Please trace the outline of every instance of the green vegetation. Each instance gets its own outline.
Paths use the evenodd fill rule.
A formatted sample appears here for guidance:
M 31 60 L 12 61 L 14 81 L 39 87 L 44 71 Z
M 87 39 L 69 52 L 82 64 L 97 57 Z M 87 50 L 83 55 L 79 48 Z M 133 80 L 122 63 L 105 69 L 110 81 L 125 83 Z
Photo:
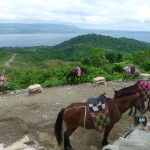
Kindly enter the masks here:
M 83 75 L 82 82 L 92 82 L 92 78 L 99 76 L 105 77 L 107 81 L 114 80 L 122 79 L 122 75 L 121 72 L 123 67 L 127 65 L 135 65 L 143 73 L 150 73 L 150 43 L 141 42 L 136 40 L 123 38 L 118 38 L 120 39 L 100 35 L 90 34 L 88 35 L 79 36 L 68 41 L 62 43 L 56 46 L 50 47 L 45 46 L 33 47 L 26 47 L 22 48 L 18 47 L 0 48 L 0 71 L 5 70 L 5 74 L 8 79 L 8 89 L 11 90 L 22 89 L 26 88 L 30 85 L 35 84 L 40 84 L 44 87 L 49 87 L 59 85 L 66 85 L 66 77 L 69 73 L 72 68 L 78 65 L 83 68 L 88 68 L 88 76 Z M 9 60 L 14 54 L 17 54 L 13 62 L 10 64 L 11 68 L 7 68 L 3 66 L 5 62 Z M 137 74 L 134 78 L 138 78 Z

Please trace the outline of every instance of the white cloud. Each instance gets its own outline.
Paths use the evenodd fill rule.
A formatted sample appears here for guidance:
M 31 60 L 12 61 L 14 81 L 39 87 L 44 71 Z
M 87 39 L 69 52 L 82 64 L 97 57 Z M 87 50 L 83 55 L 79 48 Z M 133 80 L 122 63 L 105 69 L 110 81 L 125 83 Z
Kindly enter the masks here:
M 133 30 L 140 30 L 143 24 L 142 30 L 150 30 L 149 22 L 150 22 L 150 0 L 89 0 L 50 0 L 0 0 L 0 18 L 1 22 L 10 22 L 33 23 L 39 23 L 37 22 L 44 23 L 60 23 L 79 26 L 85 28 L 83 27 L 90 28 L 112 29 Z

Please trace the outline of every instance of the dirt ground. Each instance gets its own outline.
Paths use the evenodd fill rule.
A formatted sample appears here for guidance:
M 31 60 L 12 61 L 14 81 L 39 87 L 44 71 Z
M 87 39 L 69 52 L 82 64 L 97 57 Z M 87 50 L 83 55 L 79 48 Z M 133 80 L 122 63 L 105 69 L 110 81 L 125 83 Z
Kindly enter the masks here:
M 56 119 L 57 115 L 61 108 L 65 107 L 74 102 L 83 102 L 92 97 L 98 97 L 102 93 L 106 92 L 106 96 L 112 98 L 114 93 L 113 90 L 117 90 L 121 88 L 133 85 L 136 81 L 132 82 L 112 81 L 114 82 L 109 82 L 105 85 L 94 86 L 96 85 L 89 83 L 80 84 L 76 85 L 59 86 L 48 88 L 43 88 L 43 93 L 39 93 L 31 95 L 28 94 L 27 90 L 21 90 L 13 92 L 11 91 L 4 95 L 0 95 L 0 143 L 3 143 L 5 148 L 11 145 L 25 136 L 26 134 L 29 138 L 29 140 L 26 144 L 31 147 L 36 147 L 36 149 L 49 150 L 54 150 L 63 149 L 63 147 L 58 148 L 54 134 L 54 126 Z M 87 130 L 79 127 L 73 134 L 70 138 L 71 144 L 74 150 L 101 150 L 101 142 L 103 138 L 103 132 L 97 132 L 94 130 Z M 128 111 L 124 113 L 121 119 L 114 127 L 110 133 L 108 138 L 108 142 L 112 143 L 120 137 L 126 133 L 131 130 L 133 123 L 133 116 L 128 116 L 129 109 Z M 145 115 L 150 123 L 150 112 L 147 112 Z

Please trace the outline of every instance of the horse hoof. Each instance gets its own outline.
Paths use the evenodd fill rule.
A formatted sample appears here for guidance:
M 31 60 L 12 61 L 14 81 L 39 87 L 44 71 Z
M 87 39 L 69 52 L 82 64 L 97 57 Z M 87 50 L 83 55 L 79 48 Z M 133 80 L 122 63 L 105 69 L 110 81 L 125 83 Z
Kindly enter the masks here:
M 128 116 L 131 116 L 131 113 L 128 113 Z
M 103 142 L 105 141 L 102 142 L 102 147 L 106 146 L 107 144 L 108 146 L 108 142 L 107 141 Z
M 65 150 L 73 150 L 72 146 L 68 146 L 63 149 Z

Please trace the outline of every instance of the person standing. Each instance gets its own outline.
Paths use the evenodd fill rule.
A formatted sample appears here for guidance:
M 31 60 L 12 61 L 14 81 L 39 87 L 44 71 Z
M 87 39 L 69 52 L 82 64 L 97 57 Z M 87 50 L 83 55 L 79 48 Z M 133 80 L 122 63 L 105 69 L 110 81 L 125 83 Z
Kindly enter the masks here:
M 7 89 L 7 78 L 3 75 L 0 77 L 0 81 L 3 82 L 3 86 L 2 84 L 3 88 L 3 94 L 8 92 L 6 91 Z

